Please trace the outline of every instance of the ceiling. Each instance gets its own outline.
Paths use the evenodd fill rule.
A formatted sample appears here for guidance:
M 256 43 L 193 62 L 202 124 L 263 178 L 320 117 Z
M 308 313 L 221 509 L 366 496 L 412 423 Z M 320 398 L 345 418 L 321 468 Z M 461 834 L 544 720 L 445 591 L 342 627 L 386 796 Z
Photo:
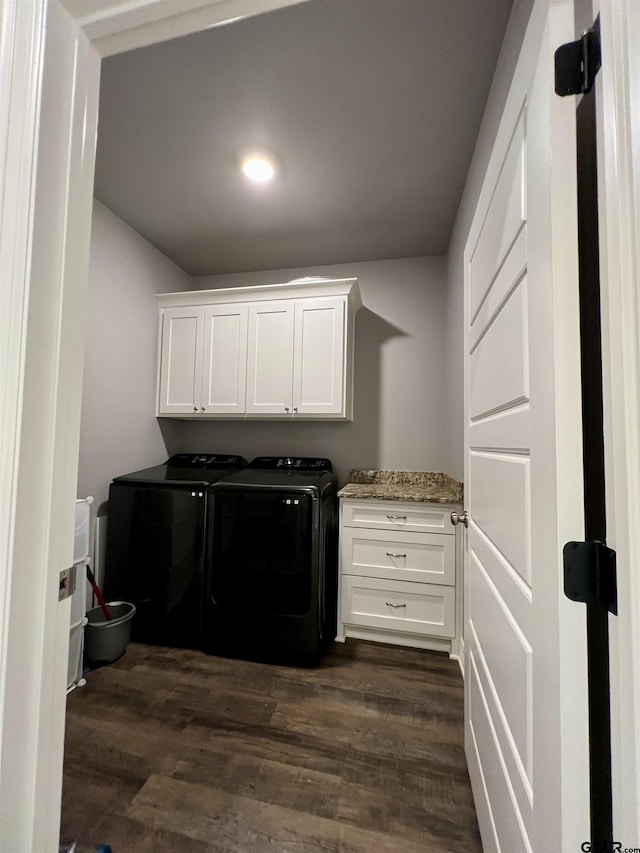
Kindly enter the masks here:
M 440 254 L 447 248 L 512 0 L 309 0 L 294 6 L 103 60 L 95 188 L 96 197 L 191 275 L 201 275 Z M 277 156 L 280 166 L 276 179 L 268 185 L 249 184 L 238 169 L 239 152 L 250 145 L 265 147 Z

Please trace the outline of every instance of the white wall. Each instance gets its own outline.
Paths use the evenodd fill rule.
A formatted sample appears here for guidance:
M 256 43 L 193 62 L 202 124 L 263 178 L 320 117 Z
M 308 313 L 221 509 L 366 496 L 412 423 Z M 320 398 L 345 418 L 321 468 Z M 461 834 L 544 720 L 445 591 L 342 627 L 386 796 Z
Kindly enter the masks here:
M 341 481 L 346 481 L 350 467 L 449 471 L 449 432 L 444 358 L 446 285 L 444 257 L 406 259 L 191 278 L 99 202 L 95 203 L 93 216 L 87 346 L 85 359 L 78 488 L 78 496 L 94 495 L 96 511 L 107 498 L 112 477 L 164 461 L 168 454 L 182 450 L 236 452 L 250 458 L 263 453 L 325 455 L 333 460 Z M 309 422 L 256 422 L 222 421 L 193 423 L 155 417 L 157 354 L 157 311 L 154 293 L 281 282 L 305 275 L 358 276 L 364 307 L 356 317 L 355 382 L 355 418 L 353 423 Z
M 449 447 L 450 473 L 462 480 L 464 476 L 464 400 L 463 375 L 464 371 L 463 350 L 463 297 L 464 275 L 463 252 L 497 129 L 501 117 L 531 9 L 534 0 L 515 0 L 496 68 L 495 74 L 483 118 L 449 246 L 447 258 L 447 274 L 448 282 L 446 308 L 446 360 L 448 421 L 450 425 Z
M 182 422 L 168 421 L 158 422 L 155 415 L 158 316 L 154 293 L 190 289 L 191 278 L 99 202 L 94 202 L 91 247 L 87 347 L 85 356 L 78 485 L 78 496 L 94 495 L 96 511 L 107 498 L 109 485 L 114 476 L 163 462 L 168 454 L 182 450 L 184 431 Z
M 364 307 L 356 316 L 354 421 L 350 423 L 312 422 L 263 422 L 232 421 L 188 423 L 185 447 L 189 451 L 241 453 L 249 459 L 260 454 L 324 455 L 333 460 L 340 482 L 346 481 L 351 467 L 449 471 L 449 432 L 444 369 L 446 276 L 444 257 L 425 257 L 193 278 L 194 289 L 277 283 L 303 276 L 358 277 Z

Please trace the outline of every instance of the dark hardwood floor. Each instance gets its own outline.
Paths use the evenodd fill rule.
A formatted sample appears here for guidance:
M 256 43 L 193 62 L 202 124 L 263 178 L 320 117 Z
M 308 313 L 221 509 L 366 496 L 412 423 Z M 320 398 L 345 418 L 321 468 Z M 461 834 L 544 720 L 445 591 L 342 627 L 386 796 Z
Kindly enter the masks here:
M 120 662 L 88 674 L 87 685 L 68 696 L 62 824 L 62 839 L 96 845 L 108 841 L 116 853 L 308 853 L 466 853 L 482 851 L 463 751 L 463 686 L 457 664 L 441 654 L 348 640 L 345 645 L 336 644 L 317 669 L 288 668 L 208 656 L 198 652 L 131 644 Z

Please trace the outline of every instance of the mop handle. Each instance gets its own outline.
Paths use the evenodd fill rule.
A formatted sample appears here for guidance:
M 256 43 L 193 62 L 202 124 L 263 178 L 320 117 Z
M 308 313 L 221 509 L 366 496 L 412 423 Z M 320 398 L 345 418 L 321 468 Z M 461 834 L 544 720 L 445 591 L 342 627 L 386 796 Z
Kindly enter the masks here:
M 98 586 L 92 571 L 87 563 L 86 567 L 87 577 L 92 587 L 94 593 L 107 621 L 111 621 L 113 617 Z

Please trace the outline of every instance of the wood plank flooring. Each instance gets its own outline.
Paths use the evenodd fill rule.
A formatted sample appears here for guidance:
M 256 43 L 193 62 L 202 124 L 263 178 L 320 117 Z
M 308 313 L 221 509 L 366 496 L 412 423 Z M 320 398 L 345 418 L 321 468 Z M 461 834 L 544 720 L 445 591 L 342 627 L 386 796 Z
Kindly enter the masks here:
M 208 656 L 198 652 L 131 644 L 120 662 L 88 674 L 88 684 L 68 696 L 61 838 L 93 845 L 108 841 L 116 853 L 336 853 L 478 853 L 481 847 L 463 750 L 463 686 L 457 664 L 442 654 L 350 640 L 334 646 L 317 669 L 290 668 Z

